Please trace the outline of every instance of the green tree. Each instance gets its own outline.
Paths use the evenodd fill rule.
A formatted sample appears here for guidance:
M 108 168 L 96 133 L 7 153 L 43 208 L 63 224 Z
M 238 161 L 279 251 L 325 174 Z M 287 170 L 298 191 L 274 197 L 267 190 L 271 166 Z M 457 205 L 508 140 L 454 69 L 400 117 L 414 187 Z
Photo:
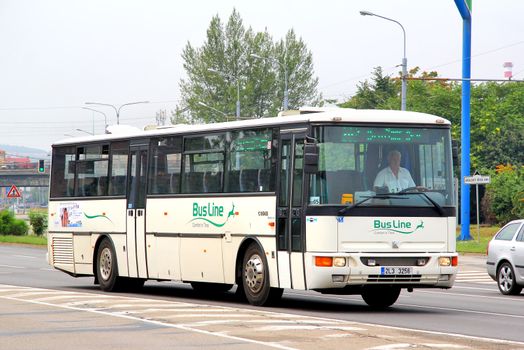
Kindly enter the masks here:
M 174 113 L 174 122 L 181 120 L 188 120 L 192 122 L 212 122 L 225 120 L 227 116 L 234 118 L 236 109 L 237 90 L 240 90 L 241 116 L 245 118 L 257 118 L 270 115 L 274 116 L 281 109 L 284 90 L 284 74 L 288 72 L 289 108 L 295 108 L 307 104 L 317 105 L 322 97 L 317 91 L 318 79 L 314 77 L 312 55 L 302 40 L 296 36 L 293 30 L 288 31 L 285 39 L 275 43 L 267 31 L 256 33 L 250 28 L 246 30 L 238 12 L 234 9 L 225 27 L 218 16 L 213 17 L 207 31 L 207 38 L 201 47 L 195 47 L 188 42 L 182 54 L 187 78 L 180 81 L 181 96 L 182 100 Z M 253 54 L 260 57 L 265 59 L 254 58 Z
M 29 222 L 33 229 L 33 232 L 38 236 L 44 235 L 43 234 L 47 228 L 48 224 L 47 219 L 47 213 L 45 212 L 40 211 L 36 210 L 33 210 L 29 212 Z
M 0 213 L 0 235 L 14 235 L 18 236 L 22 235 L 26 235 L 28 231 L 28 226 L 25 221 L 20 219 L 16 219 L 14 215 L 11 211 L 7 210 L 2 210 Z
M 520 166 L 513 166 L 508 164 L 497 166 L 495 171 L 490 171 L 491 177 L 491 183 L 486 186 L 486 193 L 482 202 L 483 209 L 485 216 L 489 221 L 493 221 L 500 224 L 504 224 L 514 219 L 522 218 L 524 214 L 524 167 Z
M 386 106 L 390 100 L 394 99 L 399 92 L 400 91 L 392 78 L 384 74 L 381 67 L 375 67 L 372 73 L 371 81 L 367 80 L 360 82 L 357 86 L 357 91 L 355 95 L 347 101 L 339 105 L 344 108 L 369 109 L 386 109 Z

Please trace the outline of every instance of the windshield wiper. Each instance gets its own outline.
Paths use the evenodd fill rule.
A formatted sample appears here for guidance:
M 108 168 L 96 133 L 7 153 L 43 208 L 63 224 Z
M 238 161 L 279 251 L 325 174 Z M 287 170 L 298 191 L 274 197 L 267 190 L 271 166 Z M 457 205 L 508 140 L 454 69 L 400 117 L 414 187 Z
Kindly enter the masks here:
M 390 194 L 376 194 L 371 196 L 370 196 L 363 199 L 351 205 L 347 206 L 343 208 L 338 211 L 338 215 L 342 215 L 351 210 L 357 207 L 371 199 L 407 199 L 404 197 L 395 197 L 394 195 Z
M 404 192 L 400 191 L 402 192 L 396 193 L 396 195 L 409 195 L 413 194 L 422 195 L 431 203 L 440 215 L 441 216 L 445 216 L 445 213 L 443 208 L 429 196 L 424 192 Z

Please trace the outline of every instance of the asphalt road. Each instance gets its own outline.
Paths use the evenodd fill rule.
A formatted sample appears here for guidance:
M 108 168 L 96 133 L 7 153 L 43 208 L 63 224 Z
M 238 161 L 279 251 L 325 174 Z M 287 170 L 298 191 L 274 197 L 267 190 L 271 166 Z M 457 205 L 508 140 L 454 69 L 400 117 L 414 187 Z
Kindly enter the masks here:
M 416 290 L 412 293 L 403 292 L 395 305 L 386 311 L 371 311 L 359 296 L 344 296 L 322 295 L 315 292 L 286 290 L 281 303 L 271 308 L 252 307 L 240 301 L 231 293 L 209 296 L 197 294 L 185 284 L 148 282 L 141 293 L 110 294 L 101 292 L 93 283 L 93 278 L 74 278 L 50 268 L 45 261 L 45 249 L 0 245 L 0 318 L 4 326 L 0 327 L 0 349 L 4 349 L 56 348 L 55 340 L 66 346 L 77 344 L 81 349 L 103 347 L 135 349 L 169 346 L 177 343 L 177 348 L 207 347 L 214 348 L 243 348 L 328 349 L 338 347 L 360 349 L 398 349 L 410 347 L 439 348 L 473 348 L 496 349 L 501 347 L 524 348 L 524 334 L 518 326 L 524 317 L 524 296 L 501 296 L 494 282 L 485 274 L 485 256 L 461 256 L 459 263 L 461 267 L 457 283 L 451 290 Z

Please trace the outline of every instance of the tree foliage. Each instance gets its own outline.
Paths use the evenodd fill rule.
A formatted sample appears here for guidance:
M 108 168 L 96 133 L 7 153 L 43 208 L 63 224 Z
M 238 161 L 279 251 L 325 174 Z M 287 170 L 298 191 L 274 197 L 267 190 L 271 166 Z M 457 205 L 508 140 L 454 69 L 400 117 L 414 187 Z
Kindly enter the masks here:
M 14 214 L 8 210 L 2 210 L 0 213 L 0 235 L 15 235 L 17 236 L 26 235 L 28 231 L 28 227 L 27 223 L 23 220 L 15 218 Z
M 202 46 L 196 47 L 188 42 L 182 53 L 187 78 L 180 80 L 181 102 L 173 113 L 172 122 L 212 122 L 235 118 L 236 102 L 239 95 L 242 118 L 257 118 L 276 115 L 282 108 L 285 86 L 285 78 L 287 74 L 289 97 L 289 108 L 297 108 L 305 104 L 316 105 L 320 103 L 321 97 L 317 91 L 318 79 L 314 75 L 312 54 L 301 38 L 297 37 L 293 29 L 289 30 L 284 38 L 275 43 L 268 31 L 255 33 L 250 27 L 246 29 L 238 12 L 234 10 L 225 26 L 218 15 L 213 17 L 207 30 L 207 37 Z
M 491 183 L 487 185 L 486 192 L 482 202 L 484 215 L 488 221 L 503 224 L 515 219 L 524 217 L 524 166 L 514 166 L 507 164 L 497 166 L 495 171 L 491 171 Z
M 36 210 L 33 210 L 29 212 L 29 221 L 31 226 L 32 226 L 34 234 L 38 235 L 36 236 L 42 236 L 46 229 L 47 229 L 48 225 L 47 213 L 45 212 L 40 211 Z

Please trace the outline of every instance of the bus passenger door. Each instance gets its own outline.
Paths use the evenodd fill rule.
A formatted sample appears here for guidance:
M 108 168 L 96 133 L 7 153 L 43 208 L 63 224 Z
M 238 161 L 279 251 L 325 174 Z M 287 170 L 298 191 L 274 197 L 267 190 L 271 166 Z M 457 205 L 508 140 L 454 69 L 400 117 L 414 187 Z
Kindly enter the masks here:
M 304 232 L 303 192 L 303 156 L 305 133 L 305 129 L 298 129 L 281 132 L 280 141 L 281 148 L 280 159 L 280 177 L 277 204 L 277 241 L 279 280 L 281 288 L 305 289 L 304 245 L 305 246 Z
M 127 248 L 129 277 L 147 278 L 146 244 L 145 233 L 145 220 L 147 181 L 148 157 L 148 141 L 137 144 L 131 144 L 130 153 L 130 164 L 128 180 L 127 215 Z

